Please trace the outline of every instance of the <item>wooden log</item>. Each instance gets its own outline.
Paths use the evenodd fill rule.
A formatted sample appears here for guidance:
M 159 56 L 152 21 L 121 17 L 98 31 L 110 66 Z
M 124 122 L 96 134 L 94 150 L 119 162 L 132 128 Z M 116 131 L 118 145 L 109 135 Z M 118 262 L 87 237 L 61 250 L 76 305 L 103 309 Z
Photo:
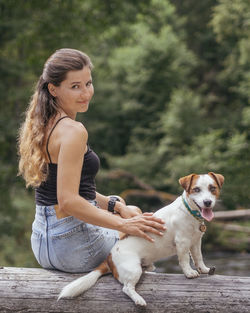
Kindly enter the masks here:
M 138 292 L 144 297 L 147 302 L 147 308 L 138 308 L 134 304 L 121 290 L 121 285 L 110 275 L 100 278 L 96 285 L 82 295 L 75 299 L 65 299 L 57 301 L 58 294 L 65 285 L 83 274 L 70 274 L 57 271 L 53 271 L 36 268 L 2 268 L 0 271 L 0 313 L 31 312 L 58 312 L 74 313 L 83 312 L 121 313 L 146 312 L 160 313 L 167 312 L 183 312 L 187 313 L 192 312 L 211 312 L 250 312 L 250 277 L 223 276 L 219 275 L 210 276 L 202 275 L 198 278 L 193 280 L 187 279 L 181 274 L 172 274 L 144 273 L 137 287 Z
M 250 227 L 238 225 L 230 223 L 224 222 L 216 222 L 214 223 L 222 228 L 222 229 L 230 231 L 239 232 L 244 232 L 248 234 L 250 234 Z M 249 239 L 249 243 L 250 242 L 250 238 L 246 238 Z
M 250 209 L 239 209 L 241 210 L 225 211 L 221 211 L 215 212 L 215 220 L 233 220 L 246 219 L 250 219 Z
M 162 202 L 166 202 L 166 204 L 174 201 L 177 197 L 178 196 L 169 193 L 158 191 L 157 191 L 153 189 L 148 190 L 134 189 L 126 189 L 128 190 L 125 190 L 121 193 L 121 197 L 125 199 L 132 196 L 147 198 L 154 197 L 159 198 Z

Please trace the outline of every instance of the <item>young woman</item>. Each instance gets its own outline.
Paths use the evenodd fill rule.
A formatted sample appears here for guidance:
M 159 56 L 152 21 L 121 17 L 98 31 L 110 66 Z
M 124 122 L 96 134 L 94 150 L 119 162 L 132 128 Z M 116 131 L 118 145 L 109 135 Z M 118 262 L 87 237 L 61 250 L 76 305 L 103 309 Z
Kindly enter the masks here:
M 139 236 L 152 241 L 149 232 L 160 235 L 165 228 L 162 220 L 154 217 L 149 213 L 142 214 L 139 208 L 132 206 L 127 206 L 123 200 L 118 198 L 112 199 L 96 192 L 95 177 L 99 168 L 99 158 L 90 147 L 88 140 L 88 133 L 83 124 L 75 120 L 78 112 L 86 112 L 94 92 L 91 74 L 92 64 L 90 58 L 81 51 L 70 49 L 59 49 L 46 62 L 41 76 L 37 84 L 36 89 L 26 113 L 26 118 L 20 130 L 19 137 L 19 173 L 23 175 L 27 186 L 35 187 L 36 213 L 32 228 L 31 244 L 35 256 L 41 267 L 71 272 L 83 272 L 90 271 L 101 263 L 107 256 L 112 247 L 119 238 L 119 232 Z

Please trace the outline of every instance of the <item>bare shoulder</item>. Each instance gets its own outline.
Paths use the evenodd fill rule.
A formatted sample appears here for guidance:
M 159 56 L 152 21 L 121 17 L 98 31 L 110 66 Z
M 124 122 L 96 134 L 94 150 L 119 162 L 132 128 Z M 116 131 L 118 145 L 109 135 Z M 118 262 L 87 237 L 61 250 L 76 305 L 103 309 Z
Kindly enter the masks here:
M 67 119 L 63 119 L 65 120 L 61 122 L 60 133 L 61 144 L 62 143 L 69 140 L 74 142 L 81 141 L 82 144 L 83 141 L 87 142 L 88 137 L 88 133 L 86 129 L 82 123 L 68 118 Z

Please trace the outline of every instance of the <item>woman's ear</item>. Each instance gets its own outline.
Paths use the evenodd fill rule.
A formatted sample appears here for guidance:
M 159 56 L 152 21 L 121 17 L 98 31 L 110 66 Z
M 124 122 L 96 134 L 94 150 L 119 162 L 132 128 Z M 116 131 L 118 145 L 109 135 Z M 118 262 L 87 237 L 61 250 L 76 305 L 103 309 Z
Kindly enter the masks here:
M 48 89 L 50 94 L 54 97 L 56 97 L 56 88 L 53 84 L 49 83 L 48 84 Z

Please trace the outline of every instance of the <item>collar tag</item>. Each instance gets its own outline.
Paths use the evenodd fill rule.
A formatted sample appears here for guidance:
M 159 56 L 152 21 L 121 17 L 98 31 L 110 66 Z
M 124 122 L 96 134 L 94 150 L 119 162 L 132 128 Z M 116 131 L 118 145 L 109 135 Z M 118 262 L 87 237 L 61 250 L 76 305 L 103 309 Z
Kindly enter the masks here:
M 203 222 L 202 224 L 200 224 L 199 230 L 202 232 L 206 232 L 207 227 L 206 226 Z

